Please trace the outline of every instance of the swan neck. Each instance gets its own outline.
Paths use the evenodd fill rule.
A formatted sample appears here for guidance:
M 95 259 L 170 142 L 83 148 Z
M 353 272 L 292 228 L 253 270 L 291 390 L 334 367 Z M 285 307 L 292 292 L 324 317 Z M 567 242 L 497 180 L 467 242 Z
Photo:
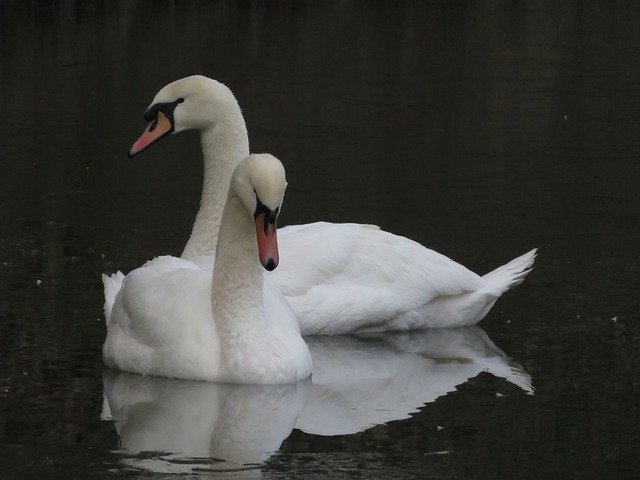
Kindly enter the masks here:
M 215 322 L 221 336 L 233 335 L 246 330 L 248 324 L 260 323 L 262 318 L 263 296 L 263 269 L 258 260 L 258 250 L 255 235 L 255 224 L 238 197 L 231 194 L 224 210 L 216 250 L 212 284 L 212 305 Z
M 193 226 L 191 235 L 181 256 L 186 259 L 193 259 L 202 255 L 211 255 L 216 245 L 225 202 L 229 187 L 231 176 L 236 165 L 243 159 L 249 155 L 249 147 L 247 129 L 237 102 L 224 120 L 216 123 L 208 129 L 201 132 L 201 141 L 204 163 L 204 173 L 202 193 L 199 210 Z

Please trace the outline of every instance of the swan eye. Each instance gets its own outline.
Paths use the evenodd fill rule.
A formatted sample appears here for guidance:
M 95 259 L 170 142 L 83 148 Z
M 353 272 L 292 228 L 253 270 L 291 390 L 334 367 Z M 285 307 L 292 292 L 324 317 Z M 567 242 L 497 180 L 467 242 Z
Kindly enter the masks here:
M 182 103 L 186 100 L 182 97 L 181 97 L 177 99 L 176 103 Z

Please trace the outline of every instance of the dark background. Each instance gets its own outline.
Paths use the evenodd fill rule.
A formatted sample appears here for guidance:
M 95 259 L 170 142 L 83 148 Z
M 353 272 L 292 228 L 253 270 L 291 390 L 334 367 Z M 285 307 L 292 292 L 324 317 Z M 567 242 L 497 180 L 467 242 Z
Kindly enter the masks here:
M 640 273 L 637 250 L 640 243 L 640 4 L 633 2 L 396 2 L 14 1 L 0 0 L 0 466 L 12 478 L 89 478 L 101 474 L 117 439 L 112 424 L 99 421 L 102 395 L 100 347 L 104 338 L 101 273 L 132 269 L 158 254 L 180 254 L 198 206 L 202 171 L 200 144 L 194 132 L 177 135 L 130 161 L 125 152 L 145 127 L 141 114 L 161 86 L 183 76 L 200 72 L 228 84 L 238 98 L 247 122 L 252 152 L 272 152 L 285 163 L 289 184 L 282 224 L 321 220 L 372 223 L 417 240 L 482 274 L 534 247 L 541 248 L 535 270 L 518 289 L 504 296 L 481 325 L 495 343 L 532 374 L 536 395 L 519 392 L 497 400 L 502 382 L 485 373 L 407 419 L 348 437 L 314 437 L 295 430 L 263 474 L 272 477 L 309 474 L 331 479 L 347 474 L 338 467 L 347 459 L 361 463 L 350 475 L 360 478 L 415 476 L 421 478 L 638 478 L 640 434 Z M 447 456 L 423 456 L 425 450 L 450 450 Z M 313 460 L 300 461 L 299 452 L 307 452 Z

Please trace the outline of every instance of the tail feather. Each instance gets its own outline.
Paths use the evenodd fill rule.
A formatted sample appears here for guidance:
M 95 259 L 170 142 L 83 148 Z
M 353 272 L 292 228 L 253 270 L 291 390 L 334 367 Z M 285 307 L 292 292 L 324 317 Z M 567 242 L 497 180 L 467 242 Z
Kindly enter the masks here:
M 104 311 L 106 323 L 108 325 L 110 320 L 111 312 L 115 299 L 116 295 L 121 288 L 125 275 L 119 271 L 109 276 L 103 274 L 102 277 L 104 288 L 104 296 L 105 298 Z
M 482 276 L 486 281 L 488 287 L 495 290 L 497 295 L 500 295 L 511 288 L 522 283 L 527 274 L 531 272 L 537 253 L 537 248 L 532 250 L 514 259 L 508 263 Z

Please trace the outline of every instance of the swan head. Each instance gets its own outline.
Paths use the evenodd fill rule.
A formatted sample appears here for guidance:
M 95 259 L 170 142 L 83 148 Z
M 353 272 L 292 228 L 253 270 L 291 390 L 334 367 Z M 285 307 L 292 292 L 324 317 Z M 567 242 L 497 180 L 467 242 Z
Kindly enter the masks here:
M 128 151 L 131 158 L 166 136 L 185 130 L 194 129 L 202 131 L 208 129 L 226 115 L 229 110 L 239 109 L 237 102 L 230 89 L 220 82 L 201 75 L 194 75 L 177 80 L 165 86 L 158 92 L 145 112 L 144 117 L 149 124 L 141 136 Z
M 275 269 L 279 262 L 279 257 L 277 241 L 277 218 L 280 212 L 285 190 L 287 185 L 284 168 L 281 162 L 270 154 L 252 154 L 240 163 L 236 168 L 232 177 L 230 191 L 234 193 L 242 203 L 255 221 L 259 258 L 264 268 L 270 271 Z

